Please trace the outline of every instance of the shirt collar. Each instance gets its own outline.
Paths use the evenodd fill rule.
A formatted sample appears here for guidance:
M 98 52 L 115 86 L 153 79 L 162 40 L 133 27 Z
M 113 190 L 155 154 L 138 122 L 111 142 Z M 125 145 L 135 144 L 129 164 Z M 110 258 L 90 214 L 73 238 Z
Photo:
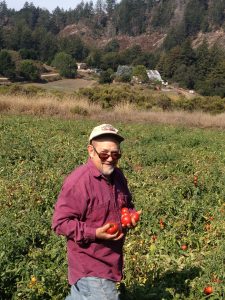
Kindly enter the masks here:
M 94 177 L 98 178 L 102 177 L 102 174 L 101 173 L 94 164 L 92 160 L 91 159 L 90 157 L 87 162 L 88 167 L 90 168 L 92 173 Z

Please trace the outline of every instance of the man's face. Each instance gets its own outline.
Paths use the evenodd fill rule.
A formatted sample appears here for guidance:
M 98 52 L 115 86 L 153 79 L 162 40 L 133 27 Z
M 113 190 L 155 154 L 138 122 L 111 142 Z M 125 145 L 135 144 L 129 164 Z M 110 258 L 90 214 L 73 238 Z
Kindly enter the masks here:
M 102 136 L 102 138 L 95 141 L 92 141 L 92 145 L 88 145 L 88 150 L 89 154 L 92 159 L 93 162 L 98 169 L 103 175 L 107 177 L 107 176 L 111 175 L 118 161 L 118 158 L 114 158 L 120 153 L 120 149 L 119 142 L 116 140 L 112 138 L 108 137 L 109 138 L 103 138 Z M 105 159 L 103 154 L 108 154 L 109 157 Z M 103 158 L 99 158 L 102 157 L 103 155 Z

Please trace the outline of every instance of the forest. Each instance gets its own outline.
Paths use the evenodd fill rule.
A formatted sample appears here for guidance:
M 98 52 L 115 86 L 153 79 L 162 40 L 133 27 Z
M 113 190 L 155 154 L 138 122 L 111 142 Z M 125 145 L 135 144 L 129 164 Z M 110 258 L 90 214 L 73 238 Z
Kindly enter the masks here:
M 225 22 L 225 1 L 193 0 L 178 1 L 174 0 L 123 0 L 118 3 L 114 0 L 98 0 L 94 5 L 92 1 L 86 2 L 82 1 L 74 9 L 64 10 L 57 7 L 53 12 L 34 6 L 32 2 L 25 2 L 23 8 L 18 11 L 8 8 L 5 1 L 0 1 L 0 74 L 12 81 L 39 81 L 41 73 L 45 71 L 44 64 L 51 65 L 59 69 L 62 76 L 72 78 L 76 76 L 76 62 L 85 62 L 91 67 L 98 68 L 104 72 L 102 82 L 110 82 L 113 78 L 112 74 L 117 71 L 118 66 L 124 65 L 137 66 L 148 69 L 158 69 L 163 77 L 169 82 L 177 83 L 181 87 L 198 91 L 202 95 L 211 96 L 215 95 L 225 97 L 225 50 L 216 44 L 211 44 L 205 39 L 195 48 L 192 42 L 199 32 L 206 33 L 224 30 Z M 127 48 L 121 47 L 118 37 L 122 35 L 133 37 L 146 34 L 146 40 L 148 32 L 152 32 L 165 35 L 162 45 L 155 51 L 143 49 L 141 45 L 134 44 Z M 73 24 L 78 24 L 89 30 L 89 34 L 96 40 L 108 37 L 108 43 L 103 46 L 99 43 L 99 47 L 93 46 L 82 34 L 66 35 L 61 34 L 66 27 Z M 130 81 L 129 77 L 121 80 Z

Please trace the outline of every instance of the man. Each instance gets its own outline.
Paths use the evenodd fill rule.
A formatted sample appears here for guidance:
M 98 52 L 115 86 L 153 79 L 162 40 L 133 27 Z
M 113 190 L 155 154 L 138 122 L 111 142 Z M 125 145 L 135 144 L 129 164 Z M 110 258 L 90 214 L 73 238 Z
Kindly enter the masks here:
M 53 219 L 52 227 L 56 234 L 67 236 L 68 272 L 68 277 L 71 288 L 71 295 L 66 298 L 68 300 L 118 300 L 119 298 L 115 283 L 121 280 L 122 276 L 123 260 L 122 250 L 125 236 L 121 224 L 121 207 L 128 207 L 130 211 L 134 211 L 134 207 L 131 201 L 131 195 L 128 189 L 126 180 L 120 169 L 116 167 L 121 155 L 120 144 L 124 139 L 112 125 L 108 124 L 103 124 L 94 128 L 90 135 L 88 149 L 89 158 L 86 164 L 78 167 L 66 178 L 56 204 Z M 119 230 L 113 234 L 107 233 L 107 231 L 110 227 L 112 222 L 119 224 Z M 137 224 L 133 218 L 131 228 Z

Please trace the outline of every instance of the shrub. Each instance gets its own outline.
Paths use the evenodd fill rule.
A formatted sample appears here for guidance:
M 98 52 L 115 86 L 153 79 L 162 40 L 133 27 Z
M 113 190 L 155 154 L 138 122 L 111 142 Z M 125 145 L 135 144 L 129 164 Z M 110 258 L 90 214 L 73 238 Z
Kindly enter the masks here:
M 113 72 L 113 70 L 111 69 L 106 70 L 108 71 L 103 71 L 100 73 L 99 82 L 101 84 L 107 83 L 111 83 L 113 80 L 112 76 Z
M 0 94 L 7 95 L 5 94 L 14 95 L 20 95 L 35 96 L 39 96 L 46 95 L 47 92 L 42 88 L 33 85 L 25 86 L 17 84 L 11 84 L 8 86 L 0 86 Z
M 29 60 L 24 60 L 19 63 L 18 70 L 19 75 L 23 77 L 25 80 L 32 81 L 36 81 L 40 80 L 40 72 L 38 68 L 33 61 Z
M 128 66 L 124 65 L 125 66 L 119 65 L 117 69 L 117 71 L 115 75 L 115 79 L 120 82 L 130 82 L 132 74 L 132 68 Z
M 24 49 L 20 49 L 19 52 L 20 55 L 22 59 L 35 59 L 33 60 L 37 59 L 38 55 L 36 51 L 32 49 L 28 49 L 22 48 Z
M 52 65 L 58 69 L 61 76 L 68 78 L 74 78 L 77 72 L 77 66 L 76 62 L 72 57 L 71 55 L 64 52 L 60 52 L 56 54 L 52 63 Z
M 134 67 L 133 66 L 132 74 L 133 76 L 137 76 L 139 80 L 143 83 L 145 83 L 149 81 L 148 75 L 147 74 L 146 67 L 142 65 L 138 65 Z
M 16 69 L 15 64 L 12 59 L 11 55 L 8 51 L 4 50 L 1 50 L 0 53 L 0 74 L 7 77 L 11 79 L 15 78 L 16 74 Z
M 160 95 L 159 99 L 157 105 L 158 103 L 158 106 L 164 110 L 171 110 L 172 106 L 172 100 L 168 97 L 165 95 Z

